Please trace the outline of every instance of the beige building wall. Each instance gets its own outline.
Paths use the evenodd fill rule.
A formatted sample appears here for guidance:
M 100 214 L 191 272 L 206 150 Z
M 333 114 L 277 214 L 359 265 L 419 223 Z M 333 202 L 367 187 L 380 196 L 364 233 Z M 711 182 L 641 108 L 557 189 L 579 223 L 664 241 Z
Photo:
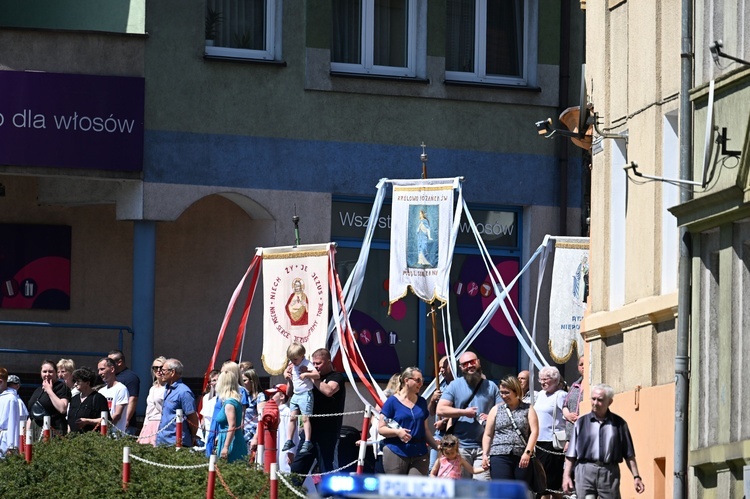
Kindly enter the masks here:
M 671 138 L 665 127 L 665 115 L 675 115 L 679 107 L 680 41 L 679 0 L 656 2 L 652 0 L 588 0 L 585 5 L 587 30 L 586 77 L 589 99 L 598 115 L 598 128 L 607 138 L 595 133 L 592 160 L 590 306 L 582 328 L 588 355 L 586 379 L 590 384 L 607 383 L 615 389 L 616 397 L 612 410 L 628 420 L 635 444 L 637 461 L 646 486 L 643 497 L 664 498 L 672 494 L 674 436 L 674 365 L 677 315 L 677 294 L 672 286 L 662 286 L 663 266 L 677 266 L 678 247 L 671 255 L 662 238 L 662 225 L 667 222 L 663 184 L 638 178 L 624 168 L 635 161 L 639 173 L 654 176 L 664 176 L 664 163 L 673 159 L 678 151 L 664 150 L 664 141 Z M 621 490 L 623 497 L 636 497 L 630 473 L 623 464 Z

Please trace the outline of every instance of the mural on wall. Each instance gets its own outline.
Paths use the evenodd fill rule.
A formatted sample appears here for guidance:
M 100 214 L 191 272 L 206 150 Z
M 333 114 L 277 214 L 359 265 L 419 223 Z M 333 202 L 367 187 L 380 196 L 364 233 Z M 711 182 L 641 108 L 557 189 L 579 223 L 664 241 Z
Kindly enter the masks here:
M 0 309 L 45 309 L 70 310 L 71 230 L 71 226 L 16 224 L 0 224 Z

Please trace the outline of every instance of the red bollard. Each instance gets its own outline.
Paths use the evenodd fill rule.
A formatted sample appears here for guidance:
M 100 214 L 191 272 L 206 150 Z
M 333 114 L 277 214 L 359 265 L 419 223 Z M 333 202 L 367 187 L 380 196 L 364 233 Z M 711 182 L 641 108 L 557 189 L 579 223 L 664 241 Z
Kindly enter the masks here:
M 208 482 L 206 494 L 206 499 L 214 499 L 214 493 L 216 477 L 216 455 L 210 455 L 209 468 Z
M 277 402 L 272 398 L 265 403 L 262 419 L 265 426 L 265 430 L 263 434 L 265 446 L 264 449 L 264 471 L 268 473 L 272 464 L 277 462 L 277 433 L 280 417 Z
M 124 490 L 126 490 L 130 479 L 130 447 L 123 447 L 123 456 L 122 479 L 122 486 Z
M 44 416 L 43 423 L 43 441 L 47 443 L 50 439 L 51 435 L 51 416 Z
M 365 454 L 367 449 L 367 440 L 368 442 L 370 424 L 372 407 L 368 405 L 365 411 L 361 435 L 361 443 L 359 449 L 356 474 L 361 475 L 364 471 Z
M 278 499 L 278 481 L 277 477 L 278 465 L 277 463 L 272 463 L 270 469 L 270 499 Z
M 24 420 L 19 423 L 19 452 L 21 455 L 25 455 L 25 431 L 26 421 Z
M 183 417 L 183 413 L 182 409 L 176 409 L 176 438 L 175 442 L 176 448 L 182 448 L 182 435 Z
M 108 432 L 108 418 L 109 414 L 108 411 L 102 411 L 100 416 L 101 418 L 100 427 L 100 431 L 101 435 L 106 436 Z
M 27 463 L 30 463 L 32 459 L 32 453 L 33 441 L 32 432 L 28 432 L 26 435 L 26 442 L 24 452 L 25 450 L 25 459 Z

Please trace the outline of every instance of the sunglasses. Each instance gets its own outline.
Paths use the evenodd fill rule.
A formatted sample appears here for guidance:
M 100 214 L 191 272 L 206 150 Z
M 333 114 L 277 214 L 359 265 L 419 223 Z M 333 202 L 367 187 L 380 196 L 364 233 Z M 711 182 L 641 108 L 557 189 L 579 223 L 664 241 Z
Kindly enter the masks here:
M 461 367 L 463 368 L 475 366 L 477 363 L 477 359 L 473 359 L 469 360 L 460 364 Z
M 153 372 L 157 372 L 161 370 L 163 366 L 152 366 L 151 368 Z
M 451 448 L 455 446 L 457 444 L 454 442 L 445 442 L 447 443 L 442 443 L 440 444 L 440 448 Z
M 418 384 L 420 384 L 424 382 L 423 378 L 410 378 Z

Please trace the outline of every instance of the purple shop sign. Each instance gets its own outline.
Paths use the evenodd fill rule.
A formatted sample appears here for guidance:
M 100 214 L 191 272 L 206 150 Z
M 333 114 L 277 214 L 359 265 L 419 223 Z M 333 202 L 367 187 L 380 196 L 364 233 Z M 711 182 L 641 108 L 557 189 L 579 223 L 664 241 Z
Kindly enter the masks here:
M 145 78 L 30 72 L 0 71 L 0 165 L 55 167 L 123 171 L 141 171 L 143 166 L 144 117 Z

